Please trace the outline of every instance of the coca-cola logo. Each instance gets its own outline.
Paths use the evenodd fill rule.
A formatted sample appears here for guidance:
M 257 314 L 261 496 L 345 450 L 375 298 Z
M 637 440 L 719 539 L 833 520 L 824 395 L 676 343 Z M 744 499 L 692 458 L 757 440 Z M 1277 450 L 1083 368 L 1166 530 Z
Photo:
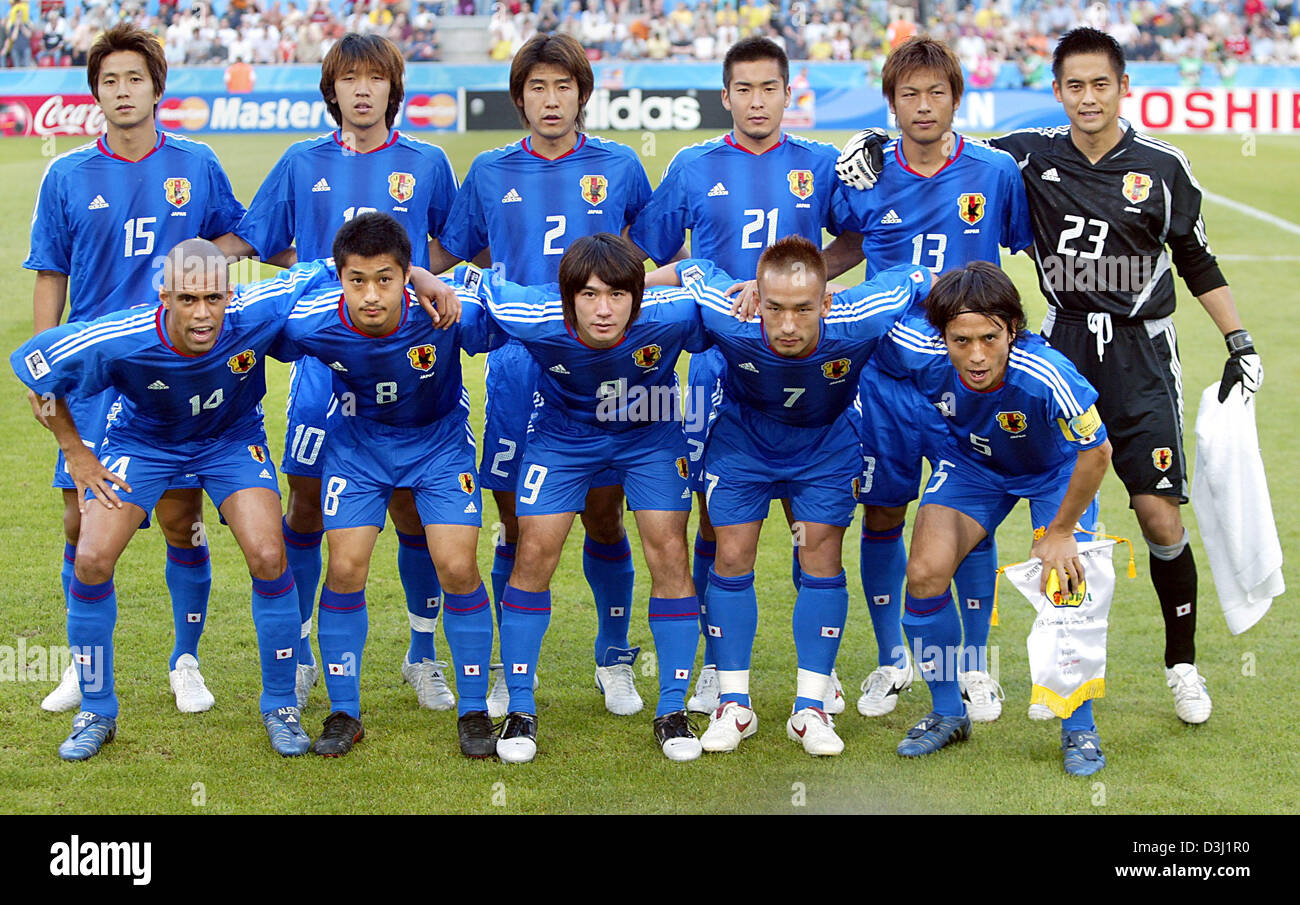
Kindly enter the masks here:
M 40 136 L 55 135 L 98 135 L 105 131 L 105 119 L 102 109 L 92 99 L 84 102 L 65 102 L 63 95 L 54 95 L 45 99 L 36 110 L 33 127 L 33 133 Z

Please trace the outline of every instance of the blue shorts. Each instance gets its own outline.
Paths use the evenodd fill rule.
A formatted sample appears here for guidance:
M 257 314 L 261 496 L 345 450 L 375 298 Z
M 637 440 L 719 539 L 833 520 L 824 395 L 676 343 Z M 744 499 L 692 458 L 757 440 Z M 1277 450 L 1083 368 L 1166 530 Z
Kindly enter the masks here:
M 325 530 L 384 525 L 390 496 L 395 488 L 410 488 L 423 525 L 481 525 L 481 497 L 476 469 L 473 436 L 462 408 L 431 424 L 417 427 L 395 427 L 358 416 L 335 415 L 329 421 L 329 438 L 324 449 L 322 475 L 322 514 Z
M 705 453 L 706 500 L 711 522 L 716 526 L 738 525 L 765 519 L 772 499 L 789 498 L 794 520 L 847 527 L 853 519 L 862 461 L 851 417 L 846 412 L 828 427 L 798 427 L 781 423 L 735 404 L 723 405 L 710 433 Z
M 315 358 L 305 357 L 293 363 L 287 405 L 287 420 L 284 452 L 280 469 L 286 474 L 320 478 L 322 474 L 322 457 L 328 414 L 334 406 L 332 371 L 327 365 Z
M 163 449 L 154 441 L 137 441 L 119 431 L 110 431 L 100 450 L 100 459 L 108 470 L 119 475 L 133 487 L 130 493 L 114 487 L 120 499 L 138 506 L 147 513 L 151 512 L 164 492 L 175 486 L 177 478 L 191 475 L 218 509 L 232 493 L 251 488 L 266 488 L 279 495 L 278 479 L 260 419 L 254 425 L 225 438 L 185 442 Z
M 480 475 L 485 489 L 514 492 L 518 485 L 519 472 L 532 414 L 541 400 L 536 390 L 540 372 L 540 367 L 520 342 L 512 340 L 504 346 L 488 353 L 485 371 L 485 418 Z
M 910 381 L 896 379 L 881 372 L 869 361 L 863 370 L 859 386 L 862 476 L 859 500 L 866 505 L 886 507 L 905 506 L 918 496 L 922 474 L 922 458 L 943 441 L 947 430 L 939 411 L 923 397 Z
M 704 492 L 703 455 L 709 431 L 717 415 L 717 409 L 723 398 L 726 370 L 726 361 L 720 350 L 714 347 L 701 353 L 691 354 L 689 361 L 685 415 L 685 431 L 689 453 L 691 492 Z
M 516 511 L 518 516 L 545 515 L 582 511 L 587 493 L 593 487 L 621 484 L 625 490 L 628 508 L 633 510 L 688 511 L 692 507 L 688 479 L 689 471 L 685 436 L 680 422 L 658 422 L 622 431 L 603 430 L 571 421 L 555 411 L 539 414 L 520 465 L 521 479 Z
M 934 470 L 922 496 L 921 505 L 933 504 L 945 506 L 959 511 L 976 520 L 991 537 L 1001 523 L 1021 499 L 1029 499 L 1033 527 L 1045 527 L 1054 519 L 1067 489 L 1074 465 L 1073 461 L 1066 462 L 1060 469 L 1044 474 L 1008 476 L 974 462 L 954 448 L 950 447 L 937 456 Z M 1098 502 L 1095 496 L 1080 521 L 1083 528 L 1095 529 L 1098 513 Z
M 84 443 L 89 449 L 102 452 L 102 447 L 109 423 L 115 419 L 120 408 L 117 391 L 110 389 L 94 396 L 85 398 L 69 397 L 64 398 Z M 57 489 L 75 490 L 75 485 L 70 476 L 63 453 L 60 449 L 57 453 L 52 486 Z M 199 487 L 199 482 L 193 474 L 178 475 L 167 489 L 187 489 Z M 142 527 L 148 527 L 151 519 L 147 516 Z

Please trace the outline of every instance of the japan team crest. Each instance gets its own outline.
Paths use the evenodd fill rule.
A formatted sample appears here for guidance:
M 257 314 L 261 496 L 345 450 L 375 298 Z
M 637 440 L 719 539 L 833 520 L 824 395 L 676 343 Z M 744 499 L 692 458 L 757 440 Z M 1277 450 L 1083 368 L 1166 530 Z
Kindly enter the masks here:
M 986 200 L 985 195 L 981 193 L 963 193 L 958 198 L 959 215 L 964 222 L 973 225 L 980 221 L 984 217 Z
M 191 198 L 191 183 L 187 178 L 179 177 L 174 177 L 164 180 L 165 197 L 168 203 L 177 208 L 183 207 Z
M 413 198 L 416 179 L 413 174 L 406 172 L 395 172 L 389 173 L 388 180 L 389 194 L 399 203 L 403 203 Z
M 851 359 L 843 358 L 826 362 L 822 364 L 822 371 L 824 376 L 829 380 L 837 380 L 845 378 L 851 369 Z
M 604 175 L 584 175 L 580 181 L 583 200 L 593 206 L 601 204 L 607 197 L 608 181 Z
M 231 357 L 228 361 L 228 365 L 231 371 L 236 374 L 243 374 L 248 372 L 256 365 L 257 359 L 254 349 L 246 349 Z
M 654 366 L 660 361 L 662 349 L 659 345 L 655 344 L 640 348 L 633 353 L 634 362 L 638 367 L 645 368 L 649 368 Z
M 1146 200 L 1149 196 L 1152 180 L 1148 175 L 1130 171 L 1126 173 L 1123 179 L 1123 196 L 1130 202 L 1135 204 Z
M 790 191 L 798 198 L 802 200 L 806 199 L 812 195 L 814 190 L 814 184 L 813 173 L 809 170 L 789 170 L 787 176 Z
M 468 494 L 473 494 L 475 487 L 474 476 L 470 473 L 459 473 L 458 479 L 461 489 Z
M 1019 434 L 1026 430 L 1027 426 L 1027 419 L 1025 413 L 1018 411 L 1012 411 L 1008 412 L 998 412 L 996 417 L 999 425 L 1006 432 L 1012 434 Z
M 1152 459 L 1154 467 L 1163 472 L 1167 472 L 1172 465 L 1172 450 L 1168 447 L 1153 448 L 1152 455 Z
M 684 479 L 689 479 L 689 468 L 688 459 L 685 457 L 679 457 L 676 461 L 677 470 L 680 476 Z
M 249 445 L 248 449 L 253 460 L 261 464 L 266 462 L 266 453 L 263 447 L 259 445 Z
M 436 360 L 436 350 L 434 346 L 429 344 L 424 344 L 408 348 L 407 356 L 412 368 L 426 373 L 433 368 Z

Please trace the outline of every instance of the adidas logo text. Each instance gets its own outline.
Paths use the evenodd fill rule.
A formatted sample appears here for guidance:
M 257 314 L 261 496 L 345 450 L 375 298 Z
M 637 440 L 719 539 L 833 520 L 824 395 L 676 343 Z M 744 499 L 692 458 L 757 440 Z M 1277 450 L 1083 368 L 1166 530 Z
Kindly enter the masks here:
M 105 200 L 102 195 L 97 194 L 88 207 L 89 210 L 107 209 L 109 205 Z
M 148 386 L 147 389 L 152 390 L 166 390 L 170 387 L 161 380 L 156 380 Z
M 708 197 L 717 197 L 730 195 L 728 191 L 722 183 L 718 182 L 712 187 L 708 193 Z
M 321 192 L 328 192 L 332 190 L 325 178 L 321 177 L 312 189 L 312 193 Z
M 1167 476 L 1164 476 L 1157 484 L 1155 489 L 1168 489 L 1172 488 L 1172 484 L 1169 480 Z
M 750 362 L 745 362 L 739 365 L 740 369 L 749 371 L 753 373 L 759 373 L 759 369 L 754 365 Z
M 470 502 L 463 511 L 465 513 L 477 513 L 478 511 L 476 505 L 472 502 Z
M 563 364 L 557 364 L 550 367 L 549 370 L 553 373 L 565 375 L 571 374 Z
M 501 204 L 522 202 L 522 198 L 515 188 L 511 188 L 507 194 L 501 199 Z
M 903 219 L 891 208 L 882 218 L 880 221 L 881 224 L 888 225 L 901 224 Z
M 1054 166 L 1043 172 L 1040 178 L 1044 181 L 1056 182 L 1058 183 L 1061 181 L 1057 170 Z
M 269 480 L 273 478 L 273 476 L 267 468 L 263 468 L 259 474 L 259 478 Z
M 339 362 L 335 361 L 329 364 L 330 368 L 340 372 L 346 373 L 347 371 L 346 367 Z

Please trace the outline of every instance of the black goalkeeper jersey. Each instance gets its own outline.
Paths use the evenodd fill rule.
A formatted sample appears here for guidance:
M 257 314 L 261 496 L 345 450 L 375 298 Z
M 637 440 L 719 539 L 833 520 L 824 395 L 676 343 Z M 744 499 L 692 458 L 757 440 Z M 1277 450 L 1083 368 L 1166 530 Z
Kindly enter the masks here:
M 1017 131 L 989 141 L 994 147 L 1012 154 L 1021 168 L 1033 224 L 1035 260 L 1042 289 L 1050 306 L 1074 312 L 1105 312 L 1115 317 L 1145 320 L 1169 316 L 1176 307 L 1171 262 L 1195 296 L 1227 284 L 1209 247 L 1200 211 L 1201 190 L 1184 155 L 1172 145 L 1140 133 L 1121 120 L 1125 130 L 1118 144 L 1094 165 L 1072 144 L 1069 126 Z

